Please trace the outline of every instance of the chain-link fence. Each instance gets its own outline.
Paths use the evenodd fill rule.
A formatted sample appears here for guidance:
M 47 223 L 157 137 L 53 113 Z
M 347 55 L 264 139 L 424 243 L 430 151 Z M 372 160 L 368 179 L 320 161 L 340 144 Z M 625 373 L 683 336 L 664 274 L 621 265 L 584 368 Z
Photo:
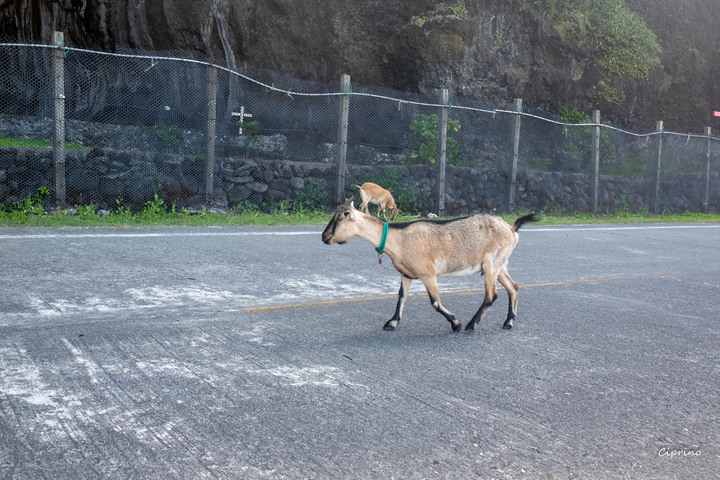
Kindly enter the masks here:
M 408 213 L 457 215 L 475 212 L 616 212 L 620 211 L 681 212 L 720 212 L 719 164 L 720 140 L 709 130 L 695 135 L 658 131 L 645 134 L 627 132 L 601 123 L 598 116 L 582 124 L 558 122 L 522 110 L 521 102 L 495 107 L 438 92 L 436 98 L 351 83 L 347 76 L 332 84 L 311 82 L 243 65 L 223 65 L 172 52 L 120 52 L 112 54 L 64 47 L 61 34 L 56 34 L 56 46 L 0 43 L 0 133 L 0 204 L 8 206 L 36 193 L 41 186 L 49 191 L 46 209 L 93 204 L 97 209 L 138 208 L 156 197 L 180 210 L 213 207 L 228 210 L 254 208 L 269 211 L 281 209 L 330 210 L 343 198 L 357 195 L 356 185 L 370 180 L 392 191 L 400 209 Z

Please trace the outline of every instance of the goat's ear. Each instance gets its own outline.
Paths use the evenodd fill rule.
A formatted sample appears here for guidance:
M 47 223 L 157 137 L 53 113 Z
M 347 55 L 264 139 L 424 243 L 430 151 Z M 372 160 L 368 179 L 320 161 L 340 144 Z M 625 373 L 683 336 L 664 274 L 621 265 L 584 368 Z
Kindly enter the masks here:
M 354 208 L 354 197 L 349 197 L 351 198 L 346 198 L 345 201 L 339 208 L 345 209 L 350 208 Z

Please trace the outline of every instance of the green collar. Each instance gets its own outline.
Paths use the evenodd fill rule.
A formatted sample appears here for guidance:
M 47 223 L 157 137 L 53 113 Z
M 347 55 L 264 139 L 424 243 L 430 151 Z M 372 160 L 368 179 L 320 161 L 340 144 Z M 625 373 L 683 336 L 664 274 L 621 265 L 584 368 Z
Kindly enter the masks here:
M 376 250 L 380 256 L 384 253 L 384 248 L 386 243 L 388 231 L 388 226 L 389 226 L 388 222 L 385 222 L 383 228 L 383 232 L 381 240 L 380 245 L 379 247 L 376 247 Z

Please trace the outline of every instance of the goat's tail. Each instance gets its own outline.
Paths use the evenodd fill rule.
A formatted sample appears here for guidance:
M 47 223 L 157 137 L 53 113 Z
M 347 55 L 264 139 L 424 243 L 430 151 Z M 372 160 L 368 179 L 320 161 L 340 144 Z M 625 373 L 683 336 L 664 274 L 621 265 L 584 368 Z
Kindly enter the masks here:
M 535 222 L 541 220 L 538 214 L 533 213 L 528 215 L 522 216 L 517 219 L 512 226 L 513 231 L 517 232 L 525 222 Z

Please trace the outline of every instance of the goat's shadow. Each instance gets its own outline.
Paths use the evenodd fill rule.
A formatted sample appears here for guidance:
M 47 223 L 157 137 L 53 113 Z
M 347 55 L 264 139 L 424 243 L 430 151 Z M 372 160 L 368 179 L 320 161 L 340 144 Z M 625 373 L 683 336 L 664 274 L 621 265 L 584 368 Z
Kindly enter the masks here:
M 449 323 L 441 318 L 436 319 L 437 324 L 433 325 L 430 320 L 414 321 L 403 319 L 396 330 L 387 331 L 382 328 L 387 319 L 383 320 L 373 318 L 371 322 L 364 324 L 366 328 L 360 332 L 357 328 L 351 333 L 336 338 L 333 343 L 335 347 L 350 346 L 354 348 L 365 348 L 370 349 L 380 346 L 387 348 L 430 347 L 428 348 L 451 347 L 470 343 L 475 345 L 479 342 L 494 342 L 498 340 L 502 340 L 519 333 L 517 327 L 510 330 L 504 330 L 501 322 L 484 322 L 473 331 L 465 331 L 464 327 L 468 322 L 463 323 L 463 331 L 453 332 Z

